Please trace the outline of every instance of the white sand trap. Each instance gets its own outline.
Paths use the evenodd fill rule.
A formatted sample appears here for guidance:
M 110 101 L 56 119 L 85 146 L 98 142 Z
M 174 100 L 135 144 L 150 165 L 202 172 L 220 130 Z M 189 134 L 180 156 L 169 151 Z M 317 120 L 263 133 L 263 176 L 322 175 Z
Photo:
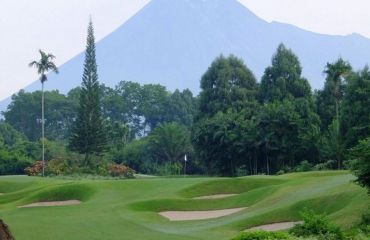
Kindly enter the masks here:
M 206 199 L 218 199 L 230 197 L 237 195 L 238 194 L 218 194 L 214 195 L 203 196 L 192 198 L 195 199 L 199 200 Z
M 17 207 L 20 208 L 24 208 L 39 207 L 43 207 L 58 206 L 75 205 L 77 205 L 81 203 L 81 201 L 77 200 L 68 200 L 66 201 L 59 201 L 37 202 L 30 204 Z
M 171 221 L 177 221 L 196 220 L 201 220 L 206 219 L 217 218 L 229 215 L 236 213 L 245 209 L 246 208 L 234 208 L 232 209 L 215 210 L 209 211 L 172 211 L 160 212 L 159 214 L 165 217 Z
M 285 222 L 277 223 L 262 225 L 251 228 L 245 231 L 263 230 L 264 231 L 274 231 L 287 230 L 293 227 L 297 224 L 299 224 L 303 223 L 302 221 L 299 221 L 295 222 Z

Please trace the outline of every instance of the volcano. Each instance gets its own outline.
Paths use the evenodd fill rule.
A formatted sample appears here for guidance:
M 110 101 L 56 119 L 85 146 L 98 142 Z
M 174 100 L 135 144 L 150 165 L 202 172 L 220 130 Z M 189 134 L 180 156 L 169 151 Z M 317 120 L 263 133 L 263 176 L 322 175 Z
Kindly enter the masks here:
M 196 95 L 200 90 L 200 80 L 202 75 L 217 56 L 233 54 L 243 59 L 246 64 L 254 73 L 258 79 L 262 76 L 264 69 L 270 64 L 271 58 L 279 43 L 283 43 L 297 54 L 303 67 L 303 76 L 309 80 L 313 88 L 322 88 L 324 81 L 323 69 L 326 63 L 335 61 L 339 56 L 349 61 L 355 69 L 363 67 L 370 59 L 370 40 L 357 34 L 338 36 L 319 34 L 303 30 L 292 25 L 275 22 L 267 22 L 259 18 L 236 0 L 152 0 L 139 12 L 113 32 L 98 42 L 96 46 L 99 80 L 106 85 L 113 87 L 121 80 L 132 81 L 142 83 L 157 83 L 166 86 L 169 90 L 190 88 Z M 63 93 L 81 84 L 84 56 L 83 51 L 61 66 L 59 75 L 51 74 L 45 90 L 57 89 Z M 40 82 L 37 81 L 26 87 L 26 91 L 32 91 L 40 89 Z M 10 99 L 1 102 L 1 106 L 6 106 Z

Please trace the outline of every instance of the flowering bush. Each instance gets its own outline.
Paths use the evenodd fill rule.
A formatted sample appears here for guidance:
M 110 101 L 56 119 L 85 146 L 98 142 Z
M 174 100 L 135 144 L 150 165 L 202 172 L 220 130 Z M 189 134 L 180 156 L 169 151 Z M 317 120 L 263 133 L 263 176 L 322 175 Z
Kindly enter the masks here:
M 114 177 L 123 177 L 121 176 L 128 178 L 134 178 L 135 171 L 127 166 L 126 166 L 122 164 L 109 164 L 108 167 L 109 174 Z
M 41 161 L 36 161 L 33 165 L 24 169 L 25 173 L 29 176 L 36 176 L 41 175 L 42 171 L 43 162 Z

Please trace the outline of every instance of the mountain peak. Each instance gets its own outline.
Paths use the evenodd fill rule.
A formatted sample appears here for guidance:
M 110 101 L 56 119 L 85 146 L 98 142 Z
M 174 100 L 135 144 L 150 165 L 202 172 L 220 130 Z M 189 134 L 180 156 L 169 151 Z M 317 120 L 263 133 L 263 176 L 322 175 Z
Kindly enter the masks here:
M 260 78 L 266 67 L 270 65 L 271 58 L 279 43 L 283 42 L 287 47 L 292 49 L 299 57 L 303 68 L 303 74 L 310 82 L 313 88 L 319 88 L 323 86 L 324 78 L 321 74 L 326 63 L 334 61 L 339 55 L 351 62 L 354 68 L 359 68 L 364 66 L 370 58 L 370 40 L 356 35 L 349 37 L 323 35 L 303 30 L 291 25 L 270 23 L 259 18 L 236 0 L 153 0 L 128 21 L 96 44 L 97 58 L 100 81 L 109 86 L 113 87 L 120 81 L 124 80 L 144 83 L 159 83 L 171 90 L 188 88 L 195 93 L 199 92 L 200 78 L 214 59 L 221 54 L 233 54 L 243 59 L 248 67 Z M 80 54 L 61 66 L 59 75 L 50 74 L 46 90 L 57 89 L 64 93 L 71 89 L 80 85 L 83 67 L 84 53 Z M 32 92 L 40 87 L 37 81 L 25 89 Z

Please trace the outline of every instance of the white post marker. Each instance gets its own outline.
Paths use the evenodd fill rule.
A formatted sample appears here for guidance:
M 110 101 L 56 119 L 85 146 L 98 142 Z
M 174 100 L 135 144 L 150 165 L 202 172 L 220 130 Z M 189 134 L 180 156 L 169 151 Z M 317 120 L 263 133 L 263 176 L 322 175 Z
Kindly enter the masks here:
M 184 178 L 186 175 L 186 166 L 187 160 L 187 156 L 185 153 L 184 160 Z

